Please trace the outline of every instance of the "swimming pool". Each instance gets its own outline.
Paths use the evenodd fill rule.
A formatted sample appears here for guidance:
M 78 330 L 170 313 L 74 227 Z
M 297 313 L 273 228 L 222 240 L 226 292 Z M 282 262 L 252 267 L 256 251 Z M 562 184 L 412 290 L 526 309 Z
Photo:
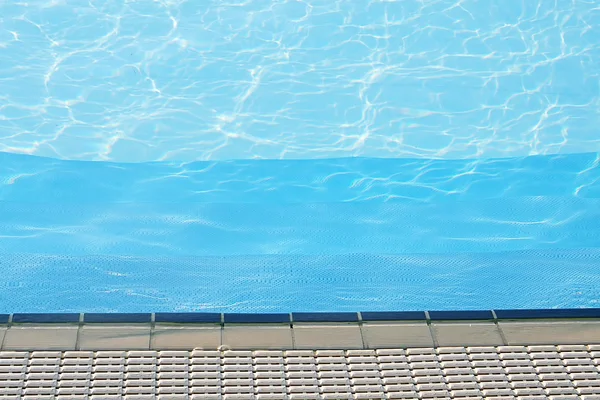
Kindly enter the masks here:
M 599 115 L 600 9 L 593 2 L 543 1 L 513 3 L 456 1 L 282 1 L 208 2 L 201 7 L 185 1 L 124 2 L 116 1 L 67 3 L 59 1 L 1 4 L 0 43 L 0 250 L 4 281 L 0 283 L 0 312 L 75 311 L 303 311 L 537 308 L 598 306 L 600 281 L 600 155 Z

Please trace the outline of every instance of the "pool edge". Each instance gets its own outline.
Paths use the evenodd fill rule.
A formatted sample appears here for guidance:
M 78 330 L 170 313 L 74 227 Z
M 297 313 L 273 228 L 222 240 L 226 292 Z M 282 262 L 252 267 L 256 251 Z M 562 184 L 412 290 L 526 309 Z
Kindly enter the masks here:
M 212 349 L 224 348 L 245 350 L 266 349 L 282 350 L 301 349 L 364 349 L 385 348 L 475 346 L 586 344 L 600 344 L 600 309 L 557 310 L 445 311 L 412 312 L 316 313 L 225 314 L 217 313 L 150 313 L 78 314 L 74 313 L 40 314 L 3 314 L 0 320 L 1 350 L 191 350 L 195 348 Z

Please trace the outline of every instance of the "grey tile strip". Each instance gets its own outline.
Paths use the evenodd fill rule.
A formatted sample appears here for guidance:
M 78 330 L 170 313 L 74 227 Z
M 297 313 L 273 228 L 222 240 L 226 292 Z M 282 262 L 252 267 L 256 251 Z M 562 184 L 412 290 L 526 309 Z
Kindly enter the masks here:
M 496 346 L 501 344 L 510 345 L 528 343 L 555 345 L 560 343 L 569 344 L 582 341 L 591 344 L 600 343 L 600 321 L 582 321 L 550 322 L 522 321 L 495 323 L 486 322 L 496 328 L 500 335 L 502 343 L 495 341 L 478 345 Z M 103 328 L 104 324 L 97 324 L 89 325 L 81 324 L 77 327 L 70 325 L 57 325 L 50 326 L 46 324 L 37 326 L 17 325 L 9 326 L 1 343 L 2 349 L 7 350 L 7 339 L 10 335 L 11 349 L 15 348 L 15 342 L 23 341 L 21 350 L 28 350 L 27 340 L 34 340 L 37 344 L 29 343 L 39 349 L 39 343 L 48 343 L 48 333 L 56 330 L 67 329 L 76 334 L 72 336 L 73 343 L 68 347 L 79 350 L 81 346 L 81 340 L 84 327 L 88 329 Z M 156 331 L 156 324 L 148 324 L 148 333 L 140 333 L 140 324 L 132 325 L 109 325 L 115 332 L 115 337 L 122 335 L 123 339 L 137 337 L 142 334 L 146 343 L 143 347 L 147 349 L 152 348 L 152 341 Z M 347 329 L 352 326 L 356 326 L 359 331 L 361 347 L 366 349 L 368 345 L 365 334 L 366 325 L 362 323 L 354 324 L 343 323 L 337 324 L 333 323 L 325 325 L 316 324 L 322 331 L 324 335 L 336 335 L 336 327 Z M 471 325 L 475 326 L 479 323 L 451 322 L 443 322 L 444 327 L 454 327 L 460 334 L 464 328 L 464 346 L 473 345 L 475 341 L 482 340 L 475 331 L 469 329 Z M 415 324 L 404 322 L 394 324 L 382 323 L 369 323 L 369 326 L 376 326 L 384 330 L 389 329 L 390 333 L 401 331 L 405 325 L 408 329 Z M 441 346 L 440 341 L 432 324 L 428 322 L 426 331 L 433 342 L 433 346 Z M 197 328 L 198 329 L 219 329 L 219 343 L 223 345 L 229 345 L 223 342 L 224 326 Z M 295 329 L 291 326 L 290 331 L 292 347 L 296 348 L 298 344 Z M 265 325 L 248 325 L 249 334 L 257 335 L 256 327 L 269 328 Z M 396 344 L 390 343 L 389 347 L 408 347 L 399 340 Z M 63 342 L 68 339 L 58 331 L 56 337 Z M 280 326 L 271 325 L 273 329 L 286 329 Z M 208 347 L 200 342 L 194 347 Z M 172 329 L 189 329 L 181 326 Z M 307 324 L 303 324 L 301 328 L 305 328 Z M 244 326 L 236 328 L 243 330 Z M 17 336 L 23 335 L 22 340 Z M 214 346 L 212 341 L 210 347 Z M 122 329 L 122 333 L 117 332 Z
M 442 342 L 438 335 L 440 324 L 449 327 L 455 326 L 454 332 L 463 333 L 461 326 L 493 324 L 501 338 L 502 344 L 509 345 L 534 341 L 538 344 L 566 344 L 582 341 L 589 343 L 600 343 L 600 320 L 592 318 L 551 320 L 537 319 L 499 320 L 495 311 L 491 311 L 494 321 L 437 320 L 433 321 L 429 312 L 425 312 L 426 320 L 420 323 L 427 326 L 428 333 L 427 337 L 431 339 L 434 346 L 440 346 Z M 219 329 L 219 343 L 224 346 L 224 328 L 230 324 L 223 323 L 224 314 L 220 314 L 222 324 L 161 324 L 156 322 L 155 314 L 151 314 L 150 322 L 142 324 L 137 323 L 107 324 L 99 323 L 85 324 L 84 314 L 79 314 L 79 323 L 75 325 L 70 323 L 63 324 L 51 323 L 44 317 L 33 318 L 34 322 L 20 323 L 9 316 L 5 334 L 0 342 L 0 348 L 6 351 L 8 336 L 13 349 L 15 341 L 19 343 L 18 335 L 24 332 L 24 340 L 34 340 L 35 335 L 46 335 L 57 329 L 70 327 L 73 337 L 72 348 L 80 350 L 83 328 L 110 326 L 117 331 L 123 329 L 123 339 L 140 335 L 139 328 L 148 325 L 148 333 L 142 333 L 145 341 L 147 336 L 147 350 L 152 348 L 157 326 L 171 326 L 175 330 L 182 328 L 213 329 Z M 416 326 L 414 321 L 364 321 L 360 312 L 355 322 L 324 322 L 318 317 L 316 321 L 299 323 L 298 326 L 321 325 L 322 331 L 335 336 L 335 326 L 358 326 L 362 348 L 370 347 L 366 336 L 366 326 L 379 326 L 378 329 L 388 332 L 402 332 L 403 326 L 409 329 Z M 470 341 L 481 340 L 476 334 L 477 330 L 471 330 L 464 328 L 464 346 L 473 345 Z M 246 323 L 250 331 L 256 336 L 257 327 L 266 328 L 274 324 Z M 296 348 L 299 342 L 292 322 L 290 328 L 292 348 Z M 500 344 L 497 339 L 485 345 L 495 346 Z M 407 347 L 399 339 L 395 347 Z M 27 317 L 20 317 L 20 321 L 33 321 Z M 51 339 L 41 338 L 39 343 L 44 343 Z M 593 315 L 592 311 L 586 311 L 583 315 Z M 27 343 L 23 342 L 23 350 L 27 350 Z M 200 341 L 197 347 L 203 347 Z M 209 347 L 214 346 L 214 339 Z

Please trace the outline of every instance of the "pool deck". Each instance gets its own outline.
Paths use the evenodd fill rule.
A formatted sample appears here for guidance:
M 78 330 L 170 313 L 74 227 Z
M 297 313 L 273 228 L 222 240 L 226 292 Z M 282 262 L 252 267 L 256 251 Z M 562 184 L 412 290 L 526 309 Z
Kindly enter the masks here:
M 0 398 L 29 399 L 245 399 L 427 399 L 432 398 L 481 399 L 565 399 L 600 400 L 600 310 L 531 310 L 371 313 L 219 314 L 8 314 L 0 331 L 2 346 L 0 353 Z

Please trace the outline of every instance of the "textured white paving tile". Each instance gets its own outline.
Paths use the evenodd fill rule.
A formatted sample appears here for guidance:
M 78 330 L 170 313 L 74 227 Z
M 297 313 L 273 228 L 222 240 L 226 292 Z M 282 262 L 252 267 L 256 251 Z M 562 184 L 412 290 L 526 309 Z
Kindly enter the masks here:
M 155 394 L 156 384 L 157 351 L 129 351 L 126 356 L 125 371 L 123 383 L 124 389 L 124 394 L 128 396 L 146 396 Z
M 29 352 L 3 351 L 0 354 L 0 396 L 7 398 L 12 398 L 19 399 L 23 392 L 25 386 L 27 369 L 28 367 Z
M 498 400 L 511 398 L 528 399 L 578 399 L 600 400 L 600 367 L 595 353 L 598 349 L 589 345 L 559 345 L 545 346 L 530 345 L 450 347 L 411 347 L 404 349 L 329 349 L 276 351 L 265 349 L 250 351 L 241 350 L 221 351 L 211 350 L 173 351 L 132 350 L 128 351 L 36 351 L 32 352 L 0 351 L 0 398 L 31 399 L 59 398 L 164 399 L 320 399 L 437 399 L 441 398 Z
M 157 390 L 158 398 L 177 400 L 183 398 L 187 398 L 189 393 L 190 375 L 190 352 L 186 351 L 161 351 L 158 353 L 157 366 Z

